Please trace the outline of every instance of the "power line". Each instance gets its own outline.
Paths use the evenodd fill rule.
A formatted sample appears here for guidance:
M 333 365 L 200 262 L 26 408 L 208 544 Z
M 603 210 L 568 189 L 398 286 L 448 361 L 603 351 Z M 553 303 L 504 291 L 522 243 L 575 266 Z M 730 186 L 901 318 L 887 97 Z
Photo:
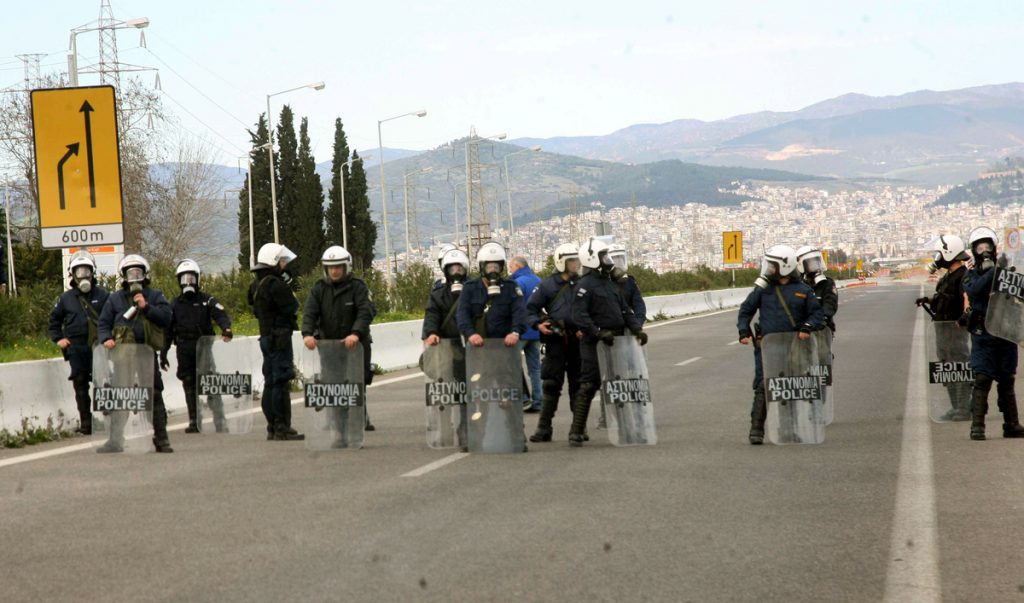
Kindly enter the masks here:
M 157 55 L 147 48 L 146 50 L 161 64 L 178 77 L 187 85 L 212 104 L 244 127 L 249 128 L 251 124 L 247 124 L 206 94 Z

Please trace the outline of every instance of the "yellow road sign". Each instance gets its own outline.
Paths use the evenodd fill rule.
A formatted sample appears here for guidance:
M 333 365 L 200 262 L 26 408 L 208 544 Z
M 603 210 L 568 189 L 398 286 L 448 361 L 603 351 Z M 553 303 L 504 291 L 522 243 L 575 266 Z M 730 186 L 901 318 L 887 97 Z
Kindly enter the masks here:
M 113 86 L 33 90 L 31 94 L 33 133 L 38 188 L 41 237 L 43 248 L 57 248 L 90 245 L 109 245 L 123 243 L 122 216 L 123 212 L 115 96 Z
M 826 268 L 827 270 L 829 263 L 829 254 L 828 250 L 823 250 L 821 251 L 822 255 L 822 258 Z
M 723 234 L 723 264 L 742 264 L 743 260 L 743 235 L 742 231 L 725 231 Z
M 857 261 L 856 259 L 856 271 L 859 272 L 863 271 L 863 261 L 862 259 L 858 259 Z

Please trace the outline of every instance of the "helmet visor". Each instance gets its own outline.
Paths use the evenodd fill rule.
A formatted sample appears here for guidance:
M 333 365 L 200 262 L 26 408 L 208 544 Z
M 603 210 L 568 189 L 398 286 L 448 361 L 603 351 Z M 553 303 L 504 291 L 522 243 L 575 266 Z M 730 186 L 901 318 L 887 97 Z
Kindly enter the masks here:
M 990 253 L 994 253 L 994 246 L 989 240 L 983 240 L 976 243 L 973 250 L 976 254 Z
M 623 254 L 617 254 L 611 257 L 615 266 L 624 272 L 628 269 L 627 264 L 626 256 Z
M 190 285 L 195 286 L 198 282 L 197 276 L 193 273 L 183 273 L 179 278 L 179 284 L 183 286 Z
M 572 257 L 565 260 L 565 270 L 570 273 L 579 273 L 581 266 L 581 262 L 578 257 Z
M 125 272 L 125 281 L 130 283 L 143 281 L 145 278 L 145 270 L 141 267 L 134 266 L 126 269 Z
M 93 274 L 92 268 L 88 266 L 83 265 L 75 267 L 73 273 L 73 277 L 78 280 L 91 278 Z
M 445 267 L 445 273 L 450 276 L 461 275 L 465 275 L 466 271 L 465 267 L 461 264 L 450 264 Z
M 493 274 L 500 273 L 502 269 L 502 264 L 499 262 L 486 262 L 484 265 L 484 274 Z
M 823 272 L 825 268 L 821 257 L 812 257 L 804 260 L 804 268 L 805 272 L 812 273 L 818 273 Z

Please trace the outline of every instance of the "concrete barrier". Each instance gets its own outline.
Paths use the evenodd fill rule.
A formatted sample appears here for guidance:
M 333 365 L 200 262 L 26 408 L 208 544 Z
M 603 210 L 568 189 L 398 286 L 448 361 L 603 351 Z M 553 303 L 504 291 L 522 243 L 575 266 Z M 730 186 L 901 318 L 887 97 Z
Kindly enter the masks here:
M 73 422 L 77 420 L 77 410 L 71 385 L 68 379 L 69 366 L 61 358 L 0 364 L 0 429 L 20 430 L 23 418 L 28 418 L 33 425 L 43 425 L 48 417 L 55 417 L 60 410 Z M 372 324 L 371 331 L 373 339 L 372 360 L 386 371 L 416 366 L 422 349 L 421 334 L 422 320 Z M 656 316 L 675 317 L 720 310 L 738 306 L 750 291 L 748 287 L 737 288 L 645 298 L 649 320 Z M 176 376 L 176 359 L 172 350 L 169 370 L 163 373 L 165 403 L 171 416 L 181 416 L 185 407 L 183 390 Z M 259 357 L 258 337 L 235 337 L 233 345 L 251 346 L 255 357 Z M 258 391 L 262 390 L 263 382 L 261 371 L 258 365 L 254 370 L 254 388 Z M 302 345 L 300 333 L 293 336 L 293 345 L 297 359 Z M 855 280 L 837 282 L 841 288 L 861 282 Z

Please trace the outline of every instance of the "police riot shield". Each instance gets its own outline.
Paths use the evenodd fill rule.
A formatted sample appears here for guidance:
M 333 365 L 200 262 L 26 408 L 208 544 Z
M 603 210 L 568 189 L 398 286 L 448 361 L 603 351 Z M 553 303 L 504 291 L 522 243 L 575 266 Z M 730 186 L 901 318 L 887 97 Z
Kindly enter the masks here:
M 955 321 L 935 321 L 925 326 L 926 353 L 928 365 L 927 370 L 929 413 L 933 421 L 939 422 L 971 420 L 970 409 L 974 376 L 970 364 L 970 335 L 967 329 L 959 326 Z
M 830 425 L 834 418 L 833 358 L 832 348 L 833 336 L 832 330 L 826 327 L 813 333 L 816 343 L 818 360 L 811 372 L 820 376 L 822 391 L 822 419 L 826 425 Z
M 523 422 L 523 381 L 519 349 L 505 346 L 502 339 L 486 339 L 482 347 L 469 346 L 466 351 L 467 395 L 467 435 L 469 451 L 477 453 L 512 453 L 525 451 L 525 436 Z
M 349 351 L 341 340 L 318 340 L 316 349 L 310 350 L 304 346 L 301 350 L 300 365 L 304 389 L 304 401 L 306 422 L 305 441 L 307 449 L 316 451 L 334 449 L 360 449 L 364 440 L 365 402 L 366 389 L 363 362 L 363 345 L 359 343 Z
M 92 403 L 93 425 L 92 440 L 100 452 L 115 452 L 143 453 L 152 450 L 152 416 L 155 391 L 154 386 L 155 354 L 152 348 L 143 344 L 121 343 L 109 350 L 100 344 L 93 348 L 93 390 Z
M 1020 345 L 1024 345 L 1024 273 L 1013 272 L 996 266 L 985 318 L 985 327 L 988 332 L 995 336 L 1011 341 Z
M 197 341 L 197 367 L 196 384 L 198 421 L 202 421 L 207 413 L 212 415 L 215 431 L 221 433 L 245 434 L 252 431 L 254 417 L 252 410 L 254 397 L 253 378 L 253 367 L 257 366 L 252 347 L 233 342 L 224 342 L 220 337 L 204 336 Z
M 765 392 L 768 411 L 765 432 L 769 440 L 776 444 L 816 444 L 824 441 L 825 425 L 823 414 L 821 380 L 815 368 L 818 362 L 817 341 L 813 336 L 806 340 L 799 339 L 799 332 L 769 333 L 762 338 L 761 345 Z
M 423 352 L 422 369 L 425 377 L 426 425 L 427 444 L 432 448 L 446 448 L 467 446 L 465 397 L 466 391 L 466 366 L 465 351 L 459 339 L 441 339 L 437 345 L 427 346 Z
M 597 346 L 601 380 L 601 402 L 605 410 L 609 441 L 615 446 L 644 445 L 656 445 L 655 422 L 645 353 L 635 336 L 617 336 L 611 346 L 601 342 Z

